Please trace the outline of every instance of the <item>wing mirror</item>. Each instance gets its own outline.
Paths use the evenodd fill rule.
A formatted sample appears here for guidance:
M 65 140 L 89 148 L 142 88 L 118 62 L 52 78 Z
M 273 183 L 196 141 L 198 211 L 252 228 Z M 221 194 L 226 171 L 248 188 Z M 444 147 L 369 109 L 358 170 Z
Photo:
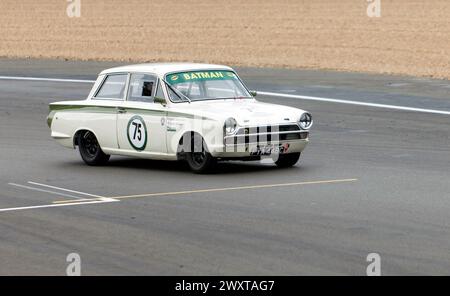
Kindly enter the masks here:
M 167 102 L 165 98 L 155 97 L 154 99 L 154 103 L 159 103 L 163 105 L 164 107 L 167 103 Z
M 256 97 L 257 95 L 257 91 L 255 90 L 251 90 L 250 92 L 251 96 Z

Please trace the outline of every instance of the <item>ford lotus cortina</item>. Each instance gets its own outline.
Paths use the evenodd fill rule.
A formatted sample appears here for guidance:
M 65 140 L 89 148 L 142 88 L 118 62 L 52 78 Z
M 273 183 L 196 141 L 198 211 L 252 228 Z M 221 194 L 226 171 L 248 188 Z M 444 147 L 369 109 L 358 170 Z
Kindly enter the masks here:
M 172 160 L 185 160 L 194 172 L 204 172 L 213 167 L 216 161 L 231 160 L 257 160 L 268 157 L 272 158 L 278 167 L 288 167 L 296 164 L 309 140 L 309 131 L 313 123 L 311 114 L 301 109 L 261 102 L 255 100 L 256 92 L 250 91 L 232 68 L 218 65 L 179 63 L 133 65 L 109 69 L 100 73 L 86 100 L 57 102 L 50 104 L 50 113 L 47 120 L 53 138 L 64 146 L 74 148 L 78 146 L 81 157 L 87 165 L 101 165 L 106 163 L 111 155 L 120 155 L 153 159 Z

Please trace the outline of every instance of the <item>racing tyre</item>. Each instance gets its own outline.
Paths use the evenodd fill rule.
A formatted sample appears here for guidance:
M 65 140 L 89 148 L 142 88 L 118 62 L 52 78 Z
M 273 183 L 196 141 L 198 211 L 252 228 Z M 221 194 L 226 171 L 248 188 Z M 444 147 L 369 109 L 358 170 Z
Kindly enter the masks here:
M 278 160 L 275 161 L 275 163 L 278 167 L 283 168 L 294 166 L 299 160 L 301 153 L 291 153 L 287 154 L 280 154 Z
M 79 150 L 81 157 L 86 164 L 92 166 L 98 166 L 106 164 L 110 157 L 110 155 L 105 154 L 102 150 L 94 134 L 90 131 L 86 131 L 79 134 L 78 141 Z
M 203 139 L 200 141 L 193 141 L 193 143 L 191 151 L 195 152 L 186 152 L 185 154 L 186 160 L 191 170 L 195 173 L 205 173 L 209 171 L 213 168 L 216 163 L 216 159 L 209 153 L 205 143 Z

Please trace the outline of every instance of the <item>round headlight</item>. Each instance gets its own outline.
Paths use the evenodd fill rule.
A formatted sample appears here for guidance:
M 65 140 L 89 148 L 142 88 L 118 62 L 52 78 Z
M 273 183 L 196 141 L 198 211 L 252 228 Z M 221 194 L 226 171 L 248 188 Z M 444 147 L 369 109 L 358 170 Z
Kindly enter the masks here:
M 299 121 L 300 127 L 303 129 L 308 129 L 312 126 L 313 122 L 311 114 L 307 112 L 306 112 L 302 114 Z
M 229 118 L 225 121 L 224 125 L 224 129 L 225 133 L 229 135 L 234 133 L 236 131 L 237 125 L 237 121 L 233 118 Z

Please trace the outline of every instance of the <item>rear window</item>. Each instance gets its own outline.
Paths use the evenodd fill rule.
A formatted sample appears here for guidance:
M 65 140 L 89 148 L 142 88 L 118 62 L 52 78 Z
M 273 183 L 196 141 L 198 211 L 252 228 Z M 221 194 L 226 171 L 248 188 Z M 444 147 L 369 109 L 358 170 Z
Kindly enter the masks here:
M 103 99 L 123 99 L 124 95 L 125 87 L 127 79 L 127 74 L 118 74 L 116 75 L 109 75 L 105 80 L 103 84 L 98 92 L 96 96 L 96 98 Z

